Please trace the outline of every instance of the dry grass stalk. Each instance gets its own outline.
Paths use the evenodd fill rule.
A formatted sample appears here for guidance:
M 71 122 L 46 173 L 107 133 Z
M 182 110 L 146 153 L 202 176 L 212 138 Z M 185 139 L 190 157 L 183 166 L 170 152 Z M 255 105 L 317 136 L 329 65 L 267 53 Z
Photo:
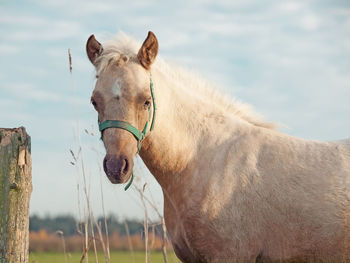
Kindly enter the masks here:
M 90 225 L 91 229 L 92 239 L 94 250 L 94 252 L 96 263 L 98 263 L 98 259 L 97 250 L 95 238 L 94 229 L 92 219 L 93 221 L 93 217 L 94 216 L 90 215 Z
M 108 255 L 106 247 L 104 241 L 102 234 L 100 223 L 100 222 L 98 223 L 95 219 L 95 224 L 98 231 L 99 236 L 103 252 L 104 252 L 105 259 L 106 263 L 109 263 L 110 261 L 109 255 Z
M 100 180 L 101 198 L 102 206 L 104 221 L 105 230 L 106 238 L 106 251 L 108 260 L 110 260 L 110 252 L 109 239 L 108 228 L 105 211 L 104 202 L 103 192 L 102 179 L 102 169 L 100 164 L 98 163 L 99 170 L 100 176 Z
M 142 186 L 144 187 L 141 189 L 135 186 L 136 190 L 139 192 L 143 207 L 144 211 L 144 224 L 145 250 L 146 255 L 145 256 L 145 263 L 148 263 L 149 261 L 149 256 L 148 239 L 148 217 L 147 208 L 145 203 L 144 192 L 147 184 L 146 183 Z
M 96 263 L 98 263 L 97 249 L 96 246 L 94 231 L 93 222 L 93 215 L 91 210 L 90 203 L 89 193 L 87 189 L 86 177 L 84 160 L 83 155 L 83 150 L 81 150 L 81 163 L 83 179 L 83 188 L 85 196 L 88 212 L 87 224 L 89 223 L 91 231 L 92 239 L 94 250 L 95 257 Z M 81 149 L 82 149 L 82 145 L 80 135 L 80 133 L 78 133 L 78 140 L 80 148 Z
M 88 210 L 88 218 L 86 219 L 85 230 L 85 251 L 87 251 L 88 228 L 89 222 L 90 224 L 92 239 L 92 241 L 94 248 L 95 257 L 96 263 L 98 263 L 98 260 L 97 251 L 94 233 L 93 220 L 93 216 L 90 205 L 89 195 L 87 189 L 86 177 L 84 160 L 83 155 L 83 149 L 81 141 L 80 130 L 79 120 L 78 116 L 78 112 L 75 105 L 76 122 L 77 126 L 77 134 L 79 149 L 80 157 L 83 179 L 83 188 L 85 196 L 87 206 Z M 68 50 L 68 54 L 70 70 L 71 80 L 72 91 L 74 91 L 74 85 L 72 75 L 72 56 L 69 48 Z M 71 153 L 74 159 L 77 160 L 72 150 Z M 86 262 L 88 262 L 87 255 L 86 256 Z
M 88 239 L 86 246 L 86 250 L 85 248 L 84 251 L 80 260 L 80 263 L 82 263 L 85 258 L 85 262 L 88 262 L 88 252 L 90 248 L 92 241 L 91 237 L 89 241 Z
M 164 217 L 161 217 L 162 229 L 162 250 L 163 258 L 165 263 L 168 263 L 167 254 L 166 244 L 167 242 L 167 237 L 166 233 L 167 233 Z
M 68 52 L 69 62 L 69 66 L 70 72 L 72 75 L 72 58 L 70 50 L 70 48 L 68 48 Z
M 154 247 L 155 239 L 156 239 L 155 232 L 155 226 L 157 225 L 153 224 L 151 225 L 152 231 L 151 229 L 152 236 L 152 240 L 151 238 L 150 243 L 149 247 L 150 245 L 150 249 L 151 251 Z
M 73 150 L 69 149 L 71 150 L 69 150 L 73 158 L 74 162 L 72 162 L 70 163 L 76 167 L 77 181 L 77 193 L 78 213 L 78 220 L 79 220 L 76 226 L 77 233 L 81 236 L 82 246 L 83 251 L 87 250 L 86 249 L 86 245 L 85 236 L 86 232 L 83 228 L 81 213 L 80 196 L 80 185 L 79 180 L 80 174 L 78 164 L 77 166 L 79 156 L 81 151 L 81 149 L 79 149 L 78 154 L 74 154 Z
M 162 250 L 163 258 L 165 263 L 168 263 L 167 254 L 167 250 L 166 246 L 167 242 L 167 232 L 164 218 L 159 211 L 156 205 L 147 198 L 147 196 L 143 195 L 143 197 L 154 210 L 156 212 L 160 219 L 162 227 Z M 136 187 L 135 188 L 140 192 L 141 190 Z
M 99 162 L 97 162 L 99 170 L 100 180 L 100 189 L 101 197 L 102 209 L 103 213 L 105 230 L 106 240 L 106 244 L 105 248 L 106 248 L 105 258 L 106 256 L 110 262 L 110 251 L 109 238 L 108 227 L 105 210 L 104 201 L 103 189 L 102 178 L 103 177 L 102 168 Z M 92 150 L 96 153 L 97 157 L 97 160 L 99 160 L 100 154 L 97 149 L 98 147 L 98 145 L 95 149 L 95 147 L 92 147 Z M 86 128 L 85 130 L 85 133 L 92 136 L 96 136 L 95 135 L 93 132 L 89 132 Z
M 106 239 L 106 248 L 108 257 L 110 260 L 110 249 L 109 240 L 108 227 L 106 217 L 104 213 L 104 223 L 105 227 Z
M 74 109 L 76 120 L 76 135 L 75 139 L 77 142 L 79 146 L 79 153 L 83 152 L 82 151 L 82 147 L 80 135 L 80 128 L 78 114 L 77 107 L 74 103 Z M 89 249 L 88 240 L 89 233 L 88 232 L 88 219 L 86 219 L 84 226 L 84 234 L 85 239 L 83 250 L 85 254 Z M 69 68 L 71 79 L 71 84 L 72 94 L 74 98 L 74 84 L 72 74 L 72 56 L 69 48 L 68 50 Z M 87 197 L 86 188 L 85 169 L 83 156 L 81 156 L 81 164 L 83 176 L 84 186 L 84 192 Z M 80 173 L 77 165 L 78 158 L 77 158 L 72 150 L 70 150 L 70 151 L 75 162 L 74 165 L 76 165 L 78 174 L 78 177 Z M 78 199 L 79 213 L 80 211 L 80 201 L 79 203 L 80 197 L 78 192 Z M 88 255 L 86 254 L 86 256 L 84 256 L 82 260 L 85 258 L 86 263 L 88 263 Z M 79 188 L 79 179 L 78 181 L 78 190 Z M 88 200 L 87 198 L 87 201 L 89 204 Z M 88 204 L 88 208 L 89 210 L 89 206 Z
M 129 228 L 127 222 L 125 218 L 124 219 L 124 224 L 128 240 L 129 248 L 131 254 L 132 260 L 133 263 L 135 262 L 134 253 L 132 242 L 130 236 Z
M 65 242 L 64 235 L 63 231 L 59 230 L 58 229 L 55 233 L 59 235 L 61 239 L 62 243 L 63 250 L 65 261 L 65 263 L 68 263 L 68 260 L 66 252 L 66 247 Z
M 88 222 L 86 222 L 84 223 L 85 239 L 85 243 L 83 256 L 81 261 L 81 263 L 84 258 L 85 258 L 85 262 L 88 263 L 88 254 L 87 254 L 90 247 L 88 235 Z
M 78 112 L 75 105 L 75 109 L 77 128 L 77 134 L 79 149 L 79 153 L 81 153 L 81 159 L 80 157 L 83 177 L 83 181 L 84 191 L 86 199 L 89 215 L 91 219 L 91 212 L 89 198 L 87 191 L 86 182 L 85 169 L 84 160 L 82 152 L 82 145 L 80 135 L 80 128 L 79 123 Z M 71 81 L 72 91 L 74 91 L 74 85 L 72 75 L 72 56 L 69 48 L 68 51 L 69 65 L 70 69 Z M 85 225 L 85 251 L 87 251 L 88 228 L 87 226 L 89 222 L 88 218 L 87 221 Z M 98 262 L 97 255 L 96 247 L 94 237 L 94 233 L 93 226 L 90 219 L 90 225 L 92 233 L 95 252 L 96 262 Z M 74 159 L 77 160 L 72 150 L 71 153 Z M 88 262 L 87 256 L 86 258 L 86 262 Z

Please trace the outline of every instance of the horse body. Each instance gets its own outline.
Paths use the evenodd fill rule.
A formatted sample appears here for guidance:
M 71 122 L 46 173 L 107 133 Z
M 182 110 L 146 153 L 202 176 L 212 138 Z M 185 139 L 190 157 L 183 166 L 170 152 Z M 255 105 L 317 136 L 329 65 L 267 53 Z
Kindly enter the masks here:
M 241 104 L 228 102 L 220 96 L 205 88 L 206 84 L 179 70 L 174 71 L 159 59 L 152 67 L 152 77 L 155 87 L 158 110 L 155 128 L 144 140 L 140 155 L 146 165 L 162 187 L 164 198 L 164 216 L 176 254 L 183 262 L 242 262 L 294 260 L 311 261 L 350 261 L 350 145 L 345 142 L 327 142 L 307 141 L 283 134 L 273 129 L 272 125 L 263 121 L 251 113 Z M 105 104 L 98 109 L 100 121 L 113 117 L 117 111 L 100 110 L 112 104 L 108 86 L 113 86 L 114 80 L 106 81 L 111 75 L 118 76 L 121 89 L 117 96 L 127 96 L 125 86 L 135 92 L 147 82 L 147 73 L 153 58 L 142 60 L 142 49 L 155 47 L 155 39 L 149 36 L 137 55 L 140 63 L 135 60 L 136 51 L 127 51 L 130 59 L 122 68 L 118 54 L 116 68 L 96 84 L 95 93 L 109 95 L 98 99 Z M 105 171 L 115 164 L 117 171 L 127 170 L 124 166 L 119 168 L 120 159 L 114 162 L 112 156 L 124 156 L 129 152 L 137 153 L 135 140 L 126 130 L 108 129 L 102 136 L 110 159 L 104 162 Z M 133 120 L 135 127 L 143 127 L 146 114 L 141 112 Z M 97 53 L 88 54 L 90 61 L 102 49 L 95 43 L 89 44 Z M 133 116 L 129 107 L 121 110 L 124 116 Z M 96 64 L 97 72 L 102 72 L 100 65 Z M 119 180 L 119 174 L 108 173 Z M 157 54 L 154 49 L 145 54 Z M 122 173 L 124 182 L 128 172 Z
M 146 140 L 141 156 L 147 166 L 161 185 L 164 193 L 165 219 L 175 250 L 181 259 L 187 262 L 194 262 L 198 260 L 213 262 L 233 261 L 242 262 L 252 262 L 259 256 L 274 260 L 299 258 L 307 260 L 314 259 L 342 260 L 346 255 L 350 224 L 346 221 L 350 213 L 349 190 L 350 180 L 350 148 L 344 144 L 307 141 L 282 134 L 277 131 L 258 126 L 242 120 L 204 103 L 187 93 L 186 83 L 182 83 L 182 88 L 172 87 L 160 81 L 155 85 L 171 93 L 159 97 L 171 97 L 177 103 L 160 102 L 159 111 L 161 115 L 158 122 L 159 127 L 171 127 L 165 129 L 159 128 Z M 186 110 L 199 103 L 202 108 L 192 112 Z M 196 129 L 185 128 L 179 123 L 191 124 Z M 180 141 L 181 145 L 177 152 L 173 150 Z M 175 145 L 164 148 L 165 143 Z M 155 81 L 165 78 L 159 77 Z

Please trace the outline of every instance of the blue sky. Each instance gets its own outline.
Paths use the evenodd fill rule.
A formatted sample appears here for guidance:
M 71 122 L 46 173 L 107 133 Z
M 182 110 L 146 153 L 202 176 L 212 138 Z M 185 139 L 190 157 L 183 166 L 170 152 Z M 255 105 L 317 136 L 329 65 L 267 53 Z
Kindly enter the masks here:
M 77 141 L 77 118 L 79 123 L 87 178 L 94 214 L 101 214 L 100 187 L 100 178 L 103 186 L 106 210 L 122 217 L 142 217 L 143 213 L 137 193 L 132 189 L 125 193 L 121 186 L 111 185 L 98 167 L 104 152 L 97 136 L 88 135 L 84 129 L 96 134 L 96 115 L 89 102 L 94 83 L 94 70 L 85 55 L 85 42 L 92 32 L 102 42 L 121 30 L 143 42 L 148 30 L 152 30 L 159 39 L 161 57 L 199 72 L 223 91 L 252 106 L 269 120 L 285 125 L 281 130 L 289 134 L 307 139 L 332 140 L 350 137 L 350 1 L 320 1 L 288 1 L 229 0 L 219 1 L 87 1 L 49 0 L 45 1 L 0 1 L 0 127 L 10 127 L 25 126 L 32 139 L 33 179 L 34 190 L 32 196 L 31 213 L 46 214 L 71 213 L 78 216 L 78 200 L 83 203 L 82 193 L 78 199 L 77 182 L 82 182 L 81 167 L 71 165 L 70 148 L 77 154 L 79 147 Z M 148 193 L 158 205 L 162 204 L 160 188 L 139 163 L 136 168 L 139 173 L 139 183 L 148 182 Z M 67 51 L 70 47 L 73 58 L 73 76 L 69 74 Z M 80 213 L 84 214 L 82 203 Z

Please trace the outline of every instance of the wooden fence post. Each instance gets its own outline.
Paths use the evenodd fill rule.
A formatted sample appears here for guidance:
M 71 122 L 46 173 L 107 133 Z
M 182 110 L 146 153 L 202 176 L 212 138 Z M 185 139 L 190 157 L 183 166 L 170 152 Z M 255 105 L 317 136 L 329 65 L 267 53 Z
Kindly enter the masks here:
M 30 143 L 30 139 L 24 127 L 10 129 L 0 128 L 0 263 L 27 263 L 29 259 L 29 202 L 32 189 Z

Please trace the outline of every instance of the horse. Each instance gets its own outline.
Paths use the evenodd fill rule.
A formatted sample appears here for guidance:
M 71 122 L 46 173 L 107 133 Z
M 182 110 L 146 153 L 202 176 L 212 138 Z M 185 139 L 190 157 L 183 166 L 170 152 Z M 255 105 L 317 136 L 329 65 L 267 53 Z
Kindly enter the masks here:
M 202 78 L 183 68 L 167 63 L 157 56 L 159 44 L 155 34 L 150 31 L 142 45 L 124 33 L 102 45 L 92 34 L 86 44 L 87 56 L 95 68 L 97 78 L 91 101 L 98 114 L 102 139 L 106 152 L 103 162 L 104 171 L 111 182 L 115 184 L 125 183 L 132 177 L 133 157 L 138 154 L 162 188 L 164 199 L 164 219 L 177 257 L 184 262 L 273 262 L 277 261 L 292 262 L 350 262 L 350 141 L 334 142 L 323 142 L 300 139 L 280 132 L 273 123 L 267 122 L 247 105 L 222 95 Z

